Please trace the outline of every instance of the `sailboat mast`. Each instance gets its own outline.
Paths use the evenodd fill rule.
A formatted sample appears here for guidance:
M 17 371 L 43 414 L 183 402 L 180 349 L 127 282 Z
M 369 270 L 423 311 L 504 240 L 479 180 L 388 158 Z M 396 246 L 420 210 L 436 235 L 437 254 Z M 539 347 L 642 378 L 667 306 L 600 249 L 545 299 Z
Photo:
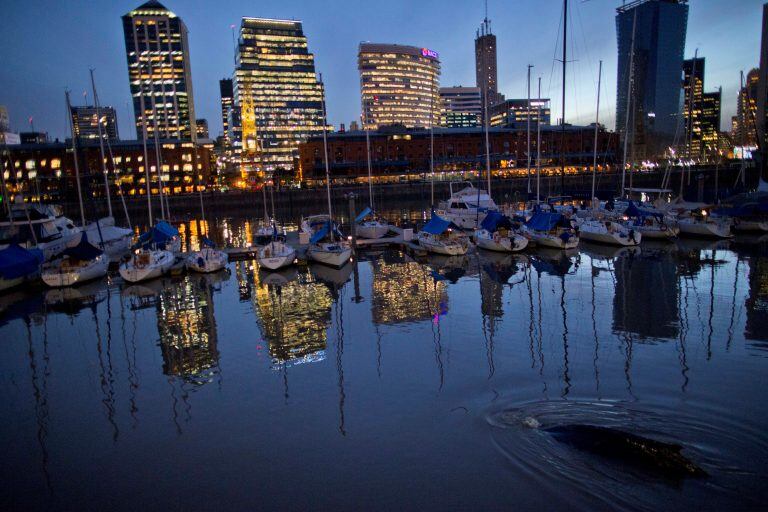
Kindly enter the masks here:
M 434 200 L 434 133 L 433 129 L 434 119 L 434 96 L 435 95 L 431 94 L 430 107 L 430 183 L 431 203 L 431 207 L 434 208 L 435 201 Z
M 527 144 L 527 191 L 529 195 L 531 192 L 531 86 L 530 82 L 532 65 L 528 64 L 527 69 Z
M 151 199 L 151 187 L 148 160 L 148 155 L 146 139 L 147 134 L 146 125 L 146 116 L 144 96 L 143 88 L 143 84 L 140 83 L 140 92 L 139 96 L 140 100 L 142 131 L 143 156 L 143 160 L 145 175 L 146 189 L 148 212 L 149 226 L 153 226 L 153 217 Z
M 322 120 L 323 124 L 322 128 L 324 155 L 324 162 L 326 179 L 327 197 L 327 202 L 330 225 L 329 227 L 331 240 L 332 238 L 333 241 L 334 235 L 331 198 L 330 179 L 330 175 L 328 159 L 327 132 L 325 93 L 324 83 L 322 78 L 322 74 L 320 74 L 320 82 L 323 86 L 322 93 L 323 94 L 322 101 Z
M 167 220 L 170 216 L 166 208 L 167 205 L 164 205 L 164 195 L 162 173 L 161 168 L 162 166 L 160 149 L 158 131 L 159 127 L 155 104 L 153 102 L 153 118 L 155 123 L 153 129 L 154 140 L 155 148 L 156 168 L 158 179 L 159 195 L 161 210 L 161 216 Z M 197 175 L 197 168 L 193 170 Z
M 367 166 L 368 176 L 369 202 L 371 210 L 375 210 L 374 205 L 374 199 L 372 189 L 372 167 L 370 149 L 370 143 L 369 130 L 367 124 L 363 122 L 366 139 Z
M 594 201 L 595 195 L 596 179 L 597 157 L 599 122 L 600 96 L 601 90 L 602 64 L 602 60 L 599 60 L 599 66 L 598 83 L 596 112 L 595 129 L 593 151 L 593 163 L 592 180 L 591 201 Z M 594 203 L 593 208 L 594 210 Z
M 625 115 L 624 141 L 623 148 L 622 177 L 621 184 L 620 197 L 624 197 L 627 162 L 627 153 L 628 149 L 631 108 L 631 97 L 634 66 L 633 64 L 634 60 L 635 38 L 636 32 L 637 10 L 633 12 L 633 24 L 630 48 L 630 55 L 628 75 L 627 86 L 627 95 Z
M 537 149 L 536 166 L 536 200 L 538 205 L 540 201 L 540 182 L 541 160 L 541 77 L 538 77 L 538 86 L 537 129 L 537 141 L 536 145 Z
M 75 134 L 69 91 L 67 90 L 65 94 L 67 108 L 68 122 L 72 138 L 73 152 L 73 156 L 79 205 L 81 217 L 81 226 L 85 228 L 85 219 L 80 178 L 77 144 L 77 138 Z
M 489 124 L 488 101 L 488 90 L 486 86 L 485 94 L 483 95 L 484 103 L 484 124 L 485 138 L 486 160 L 486 171 L 488 194 L 491 198 L 491 178 L 490 155 L 489 132 Z
M 108 173 L 106 165 L 106 161 L 104 147 L 104 140 L 102 132 L 102 125 L 100 111 L 100 107 L 94 79 L 94 70 L 90 68 L 90 75 L 97 121 L 97 126 L 99 139 L 101 162 L 108 208 L 108 213 L 109 217 L 113 217 L 113 211 L 112 207 Z
M 567 36 L 568 14 L 568 0 L 564 0 L 563 33 L 562 64 L 562 109 L 561 132 L 561 193 L 564 193 L 565 189 L 565 137 L 566 129 L 565 124 L 566 102 L 566 78 L 567 56 Z

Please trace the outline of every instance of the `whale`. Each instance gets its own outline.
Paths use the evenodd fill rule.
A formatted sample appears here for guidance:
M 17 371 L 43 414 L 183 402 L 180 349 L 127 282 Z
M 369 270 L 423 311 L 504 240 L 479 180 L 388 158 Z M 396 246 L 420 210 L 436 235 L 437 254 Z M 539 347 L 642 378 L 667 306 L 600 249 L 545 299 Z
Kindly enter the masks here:
M 578 450 L 654 472 L 666 477 L 677 479 L 688 477 L 700 478 L 708 476 L 707 472 L 681 453 L 682 446 L 651 439 L 618 429 L 585 424 L 566 424 L 546 427 L 541 429 L 559 442 L 570 446 Z

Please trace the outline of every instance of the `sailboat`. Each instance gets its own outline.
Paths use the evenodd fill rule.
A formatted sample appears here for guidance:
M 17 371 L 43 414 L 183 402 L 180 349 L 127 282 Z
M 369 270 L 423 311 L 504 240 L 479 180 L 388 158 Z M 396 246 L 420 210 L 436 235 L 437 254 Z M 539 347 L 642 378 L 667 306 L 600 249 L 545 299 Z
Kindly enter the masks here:
M 514 232 L 513 226 L 511 220 L 506 216 L 498 212 L 491 212 L 486 215 L 479 229 L 475 231 L 474 236 L 475 242 L 479 248 L 499 252 L 519 252 L 526 248 L 528 244 L 527 238 Z
M 110 258 L 100 249 L 89 243 L 87 229 L 81 232 L 79 243 L 73 247 L 69 247 L 63 251 L 62 257 L 43 267 L 41 277 L 46 284 L 52 287 L 64 287 L 103 277 L 107 272 Z M 65 91 L 68 116 L 72 139 L 76 185 L 82 225 L 86 225 L 80 178 L 77 138 L 75 133 L 70 102 L 69 91 Z M 97 222 L 96 231 L 100 242 L 102 242 L 100 227 Z
M 576 248 L 579 242 L 579 236 L 578 231 L 574 228 L 573 221 L 567 218 L 562 214 L 557 212 L 548 212 L 542 211 L 536 205 L 533 215 L 525 224 L 523 229 L 528 238 L 539 246 L 547 247 L 566 250 Z
M 43 266 L 41 277 L 45 284 L 51 287 L 62 287 L 71 286 L 103 277 L 107 274 L 110 259 L 106 253 L 89 242 L 87 232 L 83 232 L 79 243 L 73 247 L 69 247 L 62 253 L 61 258 Z
M 257 259 L 259 266 L 271 270 L 277 270 L 293 264 L 296 259 L 296 252 L 294 248 L 278 238 L 277 233 L 277 229 L 273 225 L 273 237 L 270 243 L 259 249 Z
M 352 254 L 351 245 L 346 241 L 333 220 L 331 197 L 330 173 L 329 169 L 326 125 L 324 124 L 323 131 L 324 162 L 325 166 L 328 213 L 327 222 L 312 235 L 307 251 L 307 256 L 314 261 L 335 267 L 342 267 L 348 263 Z M 322 103 L 323 123 L 325 124 L 326 115 L 325 98 L 323 97 Z
M 27 204 L 21 195 L 16 195 L 14 204 L 9 205 L 9 216 L 6 220 L 0 221 L 0 249 L 8 248 L 13 243 L 27 249 L 37 248 L 42 251 L 45 261 L 51 261 L 77 240 L 82 230 L 71 220 L 63 216 L 60 207 L 54 205 L 38 204 Z
M 40 266 L 44 259 L 43 251 L 39 249 L 25 249 L 13 241 L 8 246 L 0 250 L 0 291 L 7 290 L 21 285 L 37 278 L 40 274 Z
M 106 165 L 106 157 L 104 149 L 104 143 L 105 135 L 102 130 L 102 121 L 100 113 L 100 106 L 94 78 L 94 72 L 90 69 L 90 75 L 93 93 L 100 148 L 100 153 L 108 211 L 108 216 L 86 225 L 84 230 L 91 235 L 91 239 L 98 241 L 98 245 L 108 256 L 110 260 L 117 261 L 130 249 L 133 233 L 131 229 L 116 226 L 113 213 L 108 173 Z
M 486 165 L 486 172 L 488 188 L 488 197 L 482 221 L 479 220 L 481 211 L 480 190 L 478 190 L 475 208 L 475 221 L 480 223 L 474 234 L 475 242 L 480 248 L 500 252 L 516 252 L 524 249 L 528 244 L 528 239 L 515 233 L 511 219 L 495 209 L 486 208 L 494 202 L 490 196 L 491 179 L 490 160 L 490 147 L 488 135 L 487 97 L 484 102 Z M 529 178 L 528 189 L 530 193 L 530 65 L 529 67 L 529 110 L 528 115 L 529 119 L 528 126 L 528 174 Z
M 390 230 L 389 224 L 376 216 L 374 208 L 374 198 L 372 188 L 372 170 L 370 150 L 370 139 L 368 127 L 365 125 L 367 161 L 369 197 L 369 207 L 365 208 L 355 219 L 355 227 L 357 235 L 363 238 L 370 239 L 379 239 L 385 236 Z
M 168 273 L 177 263 L 174 253 L 180 248 L 179 231 L 164 221 L 160 221 L 147 232 L 141 235 L 137 243 L 132 247 L 134 251 L 131 256 L 120 264 L 119 271 L 124 280 L 131 282 L 137 282 L 155 278 Z
M 659 210 L 653 209 L 640 208 L 632 200 L 623 214 L 624 219 L 630 221 L 632 228 L 641 233 L 644 239 L 663 240 L 671 240 L 677 236 L 680 232 L 677 221 L 674 217 L 670 216 Z
M 201 237 L 201 246 L 200 250 L 192 252 L 188 255 L 185 264 L 187 268 L 193 271 L 203 273 L 209 273 L 216 272 L 226 267 L 229 261 L 227 253 L 223 251 L 216 249 L 215 243 L 211 240 L 205 237 Z
M 432 253 L 452 256 L 457 255 L 463 255 L 467 253 L 469 246 L 467 238 L 454 223 L 441 217 L 432 210 L 431 218 L 417 234 L 417 239 L 420 245 L 427 251 Z
M 706 208 L 690 210 L 686 215 L 679 218 L 678 225 L 681 236 L 688 236 L 714 238 L 730 238 L 733 236 L 731 232 L 731 219 L 727 217 L 717 217 L 710 215 Z
M 485 218 L 488 213 L 492 211 L 499 211 L 498 207 L 491 197 L 489 192 L 475 188 L 471 183 L 466 182 L 467 186 L 454 192 L 454 182 L 449 183 L 450 196 L 448 200 L 440 202 L 437 214 L 452 222 L 461 229 L 476 229 Z

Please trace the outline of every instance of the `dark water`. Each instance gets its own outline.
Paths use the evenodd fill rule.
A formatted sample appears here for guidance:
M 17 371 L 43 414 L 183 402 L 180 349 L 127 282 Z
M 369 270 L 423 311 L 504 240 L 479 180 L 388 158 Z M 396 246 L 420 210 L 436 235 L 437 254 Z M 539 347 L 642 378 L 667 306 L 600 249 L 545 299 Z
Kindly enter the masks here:
M 750 245 L 740 241 L 721 243 L 683 241 L 622 251 L 592 246 L 569 254 L 540 250 L 513 258 L 483 253 L 455 259 L 431 257 L 420 263 L 397 251 L 370 253 L 340 271 L 312 265 L 275 275 L 260 273 L 252 262 L 231 262 L 228 271 L 212 276 L 186 276 L 126 287 L 116 277 L 65 292 L 16 292 L 0 296 L 0 438 L 2 442 L 0 506 L 3 510 L 212 510 L 229 509 L 438 510 L 765 509 L 768 457 L 768 259 L 765 242 Z M 580 452 L 522 424 L 531 417 L 545 426 L 578 422 L 613 427 L 684 446 L 683 452 L 711 475 L 707 478 L 671 480 L 639 468 Z M 215 236 L 231 240 L 245 234 L 243 221 L 221 224 Z

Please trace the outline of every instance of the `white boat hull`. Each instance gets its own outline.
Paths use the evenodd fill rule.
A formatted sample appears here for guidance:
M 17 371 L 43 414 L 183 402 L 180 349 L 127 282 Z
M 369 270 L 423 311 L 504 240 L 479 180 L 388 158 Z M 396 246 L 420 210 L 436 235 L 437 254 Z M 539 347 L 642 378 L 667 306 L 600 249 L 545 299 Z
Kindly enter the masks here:
M 477 234 L 475 240 L 478 247 L 487 250 L 498 252 L 505 252 L 509 253 L 521 251 L 527 247 L 528 243 L 528 239 L 519 235 L 514 235 L 511 237 L 489 237 L 482 234 Z
M 293 264 L 296 259 L 296 251 L 291 247 L 279 242 L 268 245 L 260 249 L 257 259 L 259 266 L 271 270 L 276 270 Z
M 228 260 L 228 255 L 223 251 L 207 248 L 191 253 L 187 258 L 185 264 L 187 268 L 193 271 L 203 273 L 209 273 L 216 272 L 226 267 Z
M 110 218 L 99 220 L 99 226 L 94 223 L 88 224 L 85 231 L 88 237 L 89 242 L 96 247 L 102 249 L 109 257 L 111 261 L 118 261 L 123 255 L 129 251 L 133 237 L 133 232 L 126 228 L 114 227 L 114 221 Z
M 643 236 L 639 232 L 635 232 L 633 236 L 623 236 L 617 233 L 597 232 L 581 229 L 579 233 L 580 239 L 596 243 L 600 243 L 610 245 L 627 247 L 628 246 L 638 246 Z
M 768 232 L 768 221 L 758 221 L 742 220 L 738 220 L 734 222 L 733 229 L 740 232 L 759 232 L 763 233 Z
M 572 249 L 577 247 L 579 242 L 579 236 L 572 236 L 565 240 L 559 236 L 546 233 L 530 232 L 530 239 L 539 246 L 540 246 L 564 250 Z
M 442 210 L 437 212 L 438 215 L 454 223 L 454 224 L 462 229 L 470 230 L 475 229 L 480 226 L 487 214 L 486 212 L 477 213 L 459 213 L 448 210 Z M 464 211 L 468 212 L 469 210 Z
M 352 251 L 348 245 L 335 243 L 323 243 L 321 244 L 313 244 L 308 247 L 307 254 L 310 259 L 317 262 L 334 267 L 343 267 L 350 259 Z
M 419 243 L 427 252 L 451 256 L 467 254 L 468 249 L 468 244 L 453 240 L 444 241 L 434 239 L 421 233 L 420 232 L 417 236 Z
M 663 240 L 669 240 L 678 236 L 680 231 L 678 227 L 639 226 L 636 226 L 635 230 L 641 233 L 644 239 Z
M 385 236 L 389 231 L 389 225 L 378 222 L 366 222 L 356 225 L 356 233 L 358 237 L 369 239 L 379 239 Z
M 79 267 L 68 268 L 64 265 L 65 260 L 57 263 L 42 271 L 41 277 L 45 284 L 51 287 L 63 287 L 72 286 L 103 277 L 107 274 L 110 259 L 106 254 L 102 254 L 90 262 L 86 265 Z
M 678 224 L 681 235 L 712 238 L 729 238 L 732 236 L 730 226 L 725 223 L 710 222 L 706 221 L 704 222 L 688 219 L 681 219 Z
M 135 256 L 128 261 L 120 265 L 119 272 L 122 278 L 128 282 L 138 282 L 156 278 L 166 274 L 174 264 L 175 260 L 174 256 L 170 251 L 164 250 L 162 251 L 154 251 L 156 254 L 152 261 L 145 265 L 137 266 Z

